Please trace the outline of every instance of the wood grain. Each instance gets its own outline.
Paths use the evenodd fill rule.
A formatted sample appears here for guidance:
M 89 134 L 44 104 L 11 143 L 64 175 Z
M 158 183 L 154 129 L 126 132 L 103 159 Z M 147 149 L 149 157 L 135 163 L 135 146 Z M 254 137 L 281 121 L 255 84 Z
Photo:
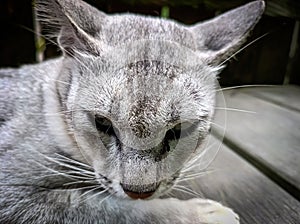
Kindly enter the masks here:
M 221 123 L 225 127 L 224 118 L 226 112 L 226 139 L 233 143 L 242 151 L 248 154 L 264 165 L 272 170 L 282 178 L 293 185 L 296 189 L 300 190 L 300 113 L 296 110 L 285 107 L 285 104 L 295 105 L 296 109 L 300 95 L 299 90 L 290 92 L 292 88 L 283 88 L 278 91 L 278 95 L 271 96 L 269 90 L 262 91 L 257 89 L 248 89 L 244 93 L 243 89 L 226 91 L 224 93 L 226 105 L 222 105 L 218 107 L 216 115 L 216 123 Z M 222 131 L 218 126 L 215 130 L 219 135 Z M 219 105 L 222 100 L 222 95 L 219 93 Z M 234 111 L 234 108 L 249 111 Z M 275 100 L 283 104 L 274 103 Z M 258 98 L 260 94 L 265 97 Z M 252 90 L 255 96 L 251 95 Z M 294 95 L 296 91 L 298 95 Z
M 194 181 L 190 186 L 197 192 L 201 191 L 203 196 L 220 202 L 232 208 L 240 215 L 241 223 L 246 224 L 299 224 L 300 216 L 300 202 L 298 201 L 277 185 L 261 173 L 250 164 L 233 152 L 227 147 L 222 145 L 216 157 L 207 170 L 212 171 Z M 204 157 L 199 165 L 199 171 L 215 156 L 218 146 L 222 143 L 212 137 L 211 141 L 215 147 L 210 150 Z
M 288 85 L 286 86 L 276 86 L 261 88 L 253 88 L 241 90 L 244 93 L 252 95 L 264 100 L 268 101 L 283 107 L 292 110 L 294 110 L 300 113 L 300 87 L 295 85 Z

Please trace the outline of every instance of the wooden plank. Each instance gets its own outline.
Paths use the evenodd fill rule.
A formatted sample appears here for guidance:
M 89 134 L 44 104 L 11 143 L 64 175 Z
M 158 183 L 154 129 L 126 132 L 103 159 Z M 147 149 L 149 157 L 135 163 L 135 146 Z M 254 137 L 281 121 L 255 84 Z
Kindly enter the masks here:
M 217 108 L 216 119 L 215 123 L 218 123 L 224 126 L 224 117 L 226 112 L 227 115 L 225 140 L 231 143 L 243 153 L 250 158 L 254 158 L 260 164 L 269 169 L 272 173 L 270 177 L 278 175 L 279 181 L 290 183 L 293 189 L 290 189 L 293 194 L 299 198 L 300 180 L 300 113 L 258 98 L 245 93 L 241 90 L 224 91 L 226 105 L 225 106 L 220 93 L 218 99 L 219 105 Z M 234 111 L 233 107 L 243 110 L 251 111 L 252 112 Z M 214 128 L 219 136 L 222 132 L 220 128 Z
M 276 104 L 287 108 L 293 110 L 300 112 L 300 86 L 292 85 L 288 85 L 286 86 L 263 87 L 251 88 L 241 89 L 240 91 L 260 98 L 271 102 Z
M 300 216 L 300 202 L 298 201 L 277 185 L 261 173 L 255 168 L 232 151 L 227 147 L 223 145 L 214 160 L 210 165 L 209 170 L 213 171 L 197 179 L 195 183 L 190 186 L 198 192 L 201 191 L 205 198 L 209 198 L 220 202 L 234 209 L 234 211 L 240 215 L 241 223 L 246 224 L 299 224 Z M 203 167 L 206 167 L 214 156 L 216 148 L 222 143 L 215 139 L 211 141 L 217 143 L 205 156 L 199 166 L 199 172 L 203 172 Z

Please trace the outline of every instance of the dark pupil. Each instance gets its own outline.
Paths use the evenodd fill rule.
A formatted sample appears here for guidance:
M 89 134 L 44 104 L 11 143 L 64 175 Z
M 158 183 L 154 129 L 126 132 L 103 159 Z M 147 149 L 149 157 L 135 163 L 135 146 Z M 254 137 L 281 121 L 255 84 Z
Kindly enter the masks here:
M 178 140 L 180 138 L 181 132 L 181 124 L 176 125 L 174 128 L 168 130 L 166 133 L 165 137 L 162 143 L 163 143 L 163 145 L 161 153 L 164 154 L 170 151 L 170 148 L 169 141 L 174 140 Z
M 181 124 L 179 124 L 174 127 L 175 128 L 170 129 L 166 132 L 165 139 L 168 140 L 178 140 L 180 138 L 181 134 Z
M 104 133 L 109 135 L 113 135 L 114 133 L 113 126 L 111 122 L 106 118 L 99 116 L 96 115 L 95 118 L 95 122 L 97 130 Z

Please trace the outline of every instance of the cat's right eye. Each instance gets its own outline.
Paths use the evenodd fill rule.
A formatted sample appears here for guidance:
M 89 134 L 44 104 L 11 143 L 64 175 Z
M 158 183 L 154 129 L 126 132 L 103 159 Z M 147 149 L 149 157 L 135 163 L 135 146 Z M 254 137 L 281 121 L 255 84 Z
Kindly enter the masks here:
M 113 126 L 110 120 L 104 117 L 99 115 L 95 115 L 95 123 L 97 130 L 108 135 L 114 135 L 115 133 L 113 127 Z

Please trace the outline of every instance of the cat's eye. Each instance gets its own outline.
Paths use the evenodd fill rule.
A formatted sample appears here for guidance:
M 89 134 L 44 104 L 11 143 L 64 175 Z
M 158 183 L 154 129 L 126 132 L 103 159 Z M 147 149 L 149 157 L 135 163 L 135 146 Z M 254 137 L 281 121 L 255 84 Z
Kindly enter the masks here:
M 108 135 L 114 135 L 115 133 L 113 127 L 113 126 L 110 120 L 104 117 L 99 115 L 95 115 L 95 123 L 97 130 Z
M 177 140 L 180 138 L 186 137 L 187 136 L 195 130 L 198 124 L 198 122 L 191 123 L 189 122 L 184 122 L 177 124 L 177 125 L 170 129 L 166 132 L 165 139 L 170 140 Z
M 165 139 L 170 140 L 178 140 L 180 138 L 181 132 L 181 123 L 178 124 L 174 127 L 170 129 L 166 132 Z

